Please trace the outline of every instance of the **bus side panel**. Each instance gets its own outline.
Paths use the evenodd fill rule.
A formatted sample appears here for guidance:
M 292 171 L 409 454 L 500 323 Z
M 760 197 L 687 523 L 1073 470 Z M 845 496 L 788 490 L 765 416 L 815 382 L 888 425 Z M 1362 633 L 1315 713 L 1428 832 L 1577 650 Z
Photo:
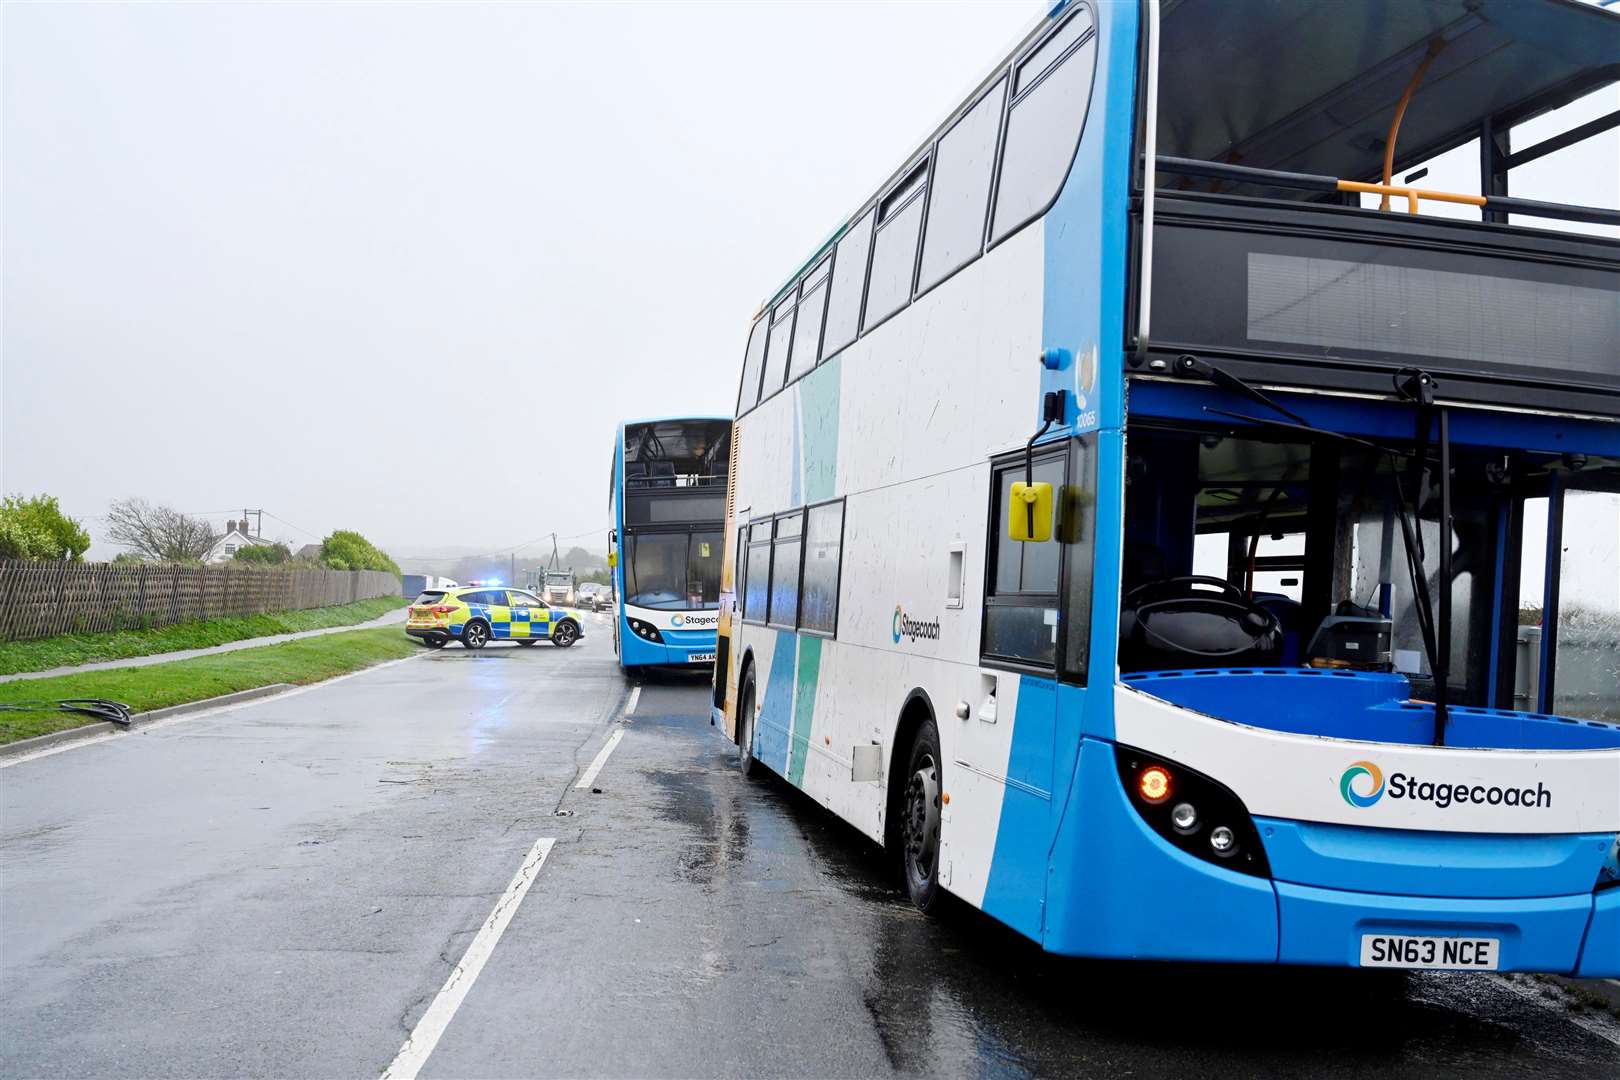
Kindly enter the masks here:
M 1082 742 L 1076 810 L 1085 827 L 1072 831 L 1076 849 L 1055 863 L 1049 898 L 1044 945 L 1048 950 L 1064 954 L 1106 957 L 1272 963 L 1277 959 L 1279 943 L 1277 899 L 1271 881 L 1236 873 L 1196 859 L 1172 846 L 1152 831 L 1130 804 L 1118 776 L 1113 745 L 1089 738 Z

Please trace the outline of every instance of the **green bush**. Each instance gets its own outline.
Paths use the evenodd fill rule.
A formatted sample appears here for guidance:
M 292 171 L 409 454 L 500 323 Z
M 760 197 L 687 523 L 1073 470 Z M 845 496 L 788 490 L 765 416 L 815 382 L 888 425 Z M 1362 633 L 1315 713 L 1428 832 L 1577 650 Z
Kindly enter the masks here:
M 63 514 L 55 497 L 42 494 L 29 498 L 13 495 L 0 499 L 0 557 L 78 561 L 91 544 L 89 535 L 79 522 Z
M 292 559 L 292 554 L 287 544 L 279 543 L 250 545 L 239 548 L 233 555 L 233 562 L 267 566 L 288 564 Z
M 375 570 L 384 571 L 398 575 L 400 571 L 396 563 L 359 533 L 351 530 L 336 530 L 322 541 L 320 553 L 320 562 L 329 568 L 343 570 Z

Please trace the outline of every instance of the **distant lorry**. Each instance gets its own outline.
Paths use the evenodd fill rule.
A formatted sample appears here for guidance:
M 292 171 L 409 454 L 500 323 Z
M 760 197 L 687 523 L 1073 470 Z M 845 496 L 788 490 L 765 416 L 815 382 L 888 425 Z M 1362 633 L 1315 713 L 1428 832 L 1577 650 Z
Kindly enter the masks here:
M 457 582 L 451 579 L 435 575 L 403 574 L 401 578 L 402 594 L 405 598 L 413 599 L 428 591 L 438 590 L 439 591 L 456 586 Z
M 571 569 L 549 570 L 545 572 L 543 582 L 543 599 L 550 603 L 570 606 L 576 604 L 577 592 L 577 577 Z

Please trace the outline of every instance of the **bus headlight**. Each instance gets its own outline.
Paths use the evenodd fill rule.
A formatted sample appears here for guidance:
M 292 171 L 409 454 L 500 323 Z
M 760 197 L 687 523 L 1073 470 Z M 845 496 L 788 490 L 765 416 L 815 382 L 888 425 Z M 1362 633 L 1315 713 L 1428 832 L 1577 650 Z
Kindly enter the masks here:
M 634 618 L 627 618 L 628 623 L 632 632 L 637 636 L 648 642 L 662 644 L 663 640 L 660 631 L 655 627 L 645 621 Z
M 1233 792 L 1220 783 L 1181 764 L 1122 745 L 1116 745 L 1116 760 L 1121 781 L 1134 809 L 1157 834 L 1178 849 L 1198 859 L 1250 875 L 1269 878 L 1269 865 L 1257 830 L 1246 808 Z

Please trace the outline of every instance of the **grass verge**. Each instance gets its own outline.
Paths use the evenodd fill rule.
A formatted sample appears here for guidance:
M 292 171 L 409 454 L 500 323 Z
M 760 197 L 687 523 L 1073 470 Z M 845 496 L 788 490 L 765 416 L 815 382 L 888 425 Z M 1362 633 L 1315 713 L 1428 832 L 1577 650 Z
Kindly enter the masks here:
M 279 683 L 307 684 L 410 655 L 421 649 L 397 627 L 379 627 L 330 634 L 296 641 L 147 666 L 104 670 L 0 684 L 0 705 L 88 697 L 117 700 L 140 712 Z M 92 719 L 73 714 L 0 712 L 0 744 L 88 724 Z
M 159 628 L 65 635 L 40 640 L 0 643 L 0 674 L 12 674 L 213 646 L 258 637 L 354 625 L 379 617 L 409 602 L 398 596 L 364 600 L 351 604 L 234 618 L 190 622 Z

